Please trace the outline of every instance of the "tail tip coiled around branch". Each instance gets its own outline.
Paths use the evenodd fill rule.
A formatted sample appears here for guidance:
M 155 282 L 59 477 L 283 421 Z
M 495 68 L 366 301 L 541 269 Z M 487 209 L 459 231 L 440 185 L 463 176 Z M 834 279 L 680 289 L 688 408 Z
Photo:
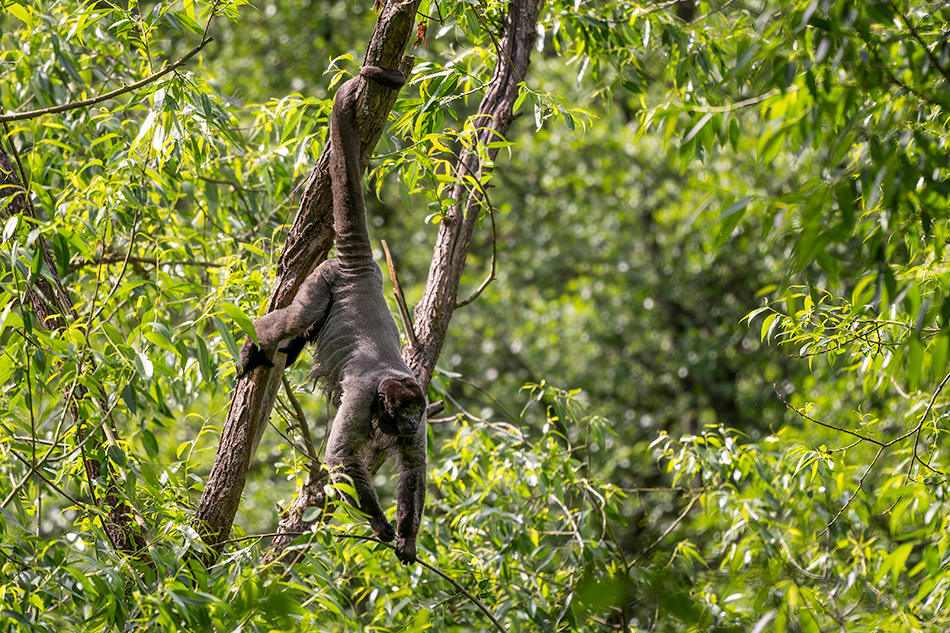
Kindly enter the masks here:
M 360 75 L 385 87 L 393 89 L 400 89 L 406 82 L 406 78 L 402 71 L 381 68 L 376 66 L 363 66 L 360 71 Z

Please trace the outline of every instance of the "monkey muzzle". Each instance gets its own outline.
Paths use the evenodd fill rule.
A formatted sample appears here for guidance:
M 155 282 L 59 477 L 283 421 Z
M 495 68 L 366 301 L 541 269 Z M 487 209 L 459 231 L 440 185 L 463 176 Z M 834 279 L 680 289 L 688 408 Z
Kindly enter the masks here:
M 397 414 L 396 419 L 397 435 L 402 436 L 410 436 L 415 434 L 419 427 L 419 417 L 418 415 L 408 411 L 402 411 Z

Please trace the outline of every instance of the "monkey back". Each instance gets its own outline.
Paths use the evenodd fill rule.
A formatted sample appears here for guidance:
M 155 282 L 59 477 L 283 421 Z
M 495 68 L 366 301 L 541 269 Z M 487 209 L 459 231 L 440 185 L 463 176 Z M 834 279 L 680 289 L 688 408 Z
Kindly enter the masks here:
M 327 317 L 315 340 L 315 361 L 311 376 L 336 399 L 349 384 L 372 382 L 376 385 L 384 379 L 414 377 L 402 358 L 399 332 L 383 293 L 383 279 L 381 270 L 375 261 L 356 270 L 342 267 L 339 260 L 328 260 L 319 266 L 315 274 L 321 274 L 330 287 L 332 299 Z

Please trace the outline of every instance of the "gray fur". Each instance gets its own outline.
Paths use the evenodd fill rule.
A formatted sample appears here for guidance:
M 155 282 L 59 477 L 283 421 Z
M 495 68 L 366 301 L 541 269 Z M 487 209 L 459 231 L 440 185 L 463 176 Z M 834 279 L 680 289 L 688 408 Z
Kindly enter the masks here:
M 338 259 L 323 262 L 304 282 L 291 306 L 266 314 L 254 323 L 260 347 L 248 340 L 240 356 L 240 375 L 269 363 L 277 348 L 299 351 L 302 336 L 316 342 L 313 376 L 324 385 L 339 408 L 332 425 L 325 458 L 334 481 L 352 479 L 361 511 L 367 514 L 374 533 L 384 541 L 397 537 L 396 554 L 405 564 L 416 560 L 416 539 L 426 494 L 426 427 L 424 394 L 401 356 L 399 333 L 384 296 L 382 272 L 373 257 L 366 223 L 359 164 L 359 132 L 356 125 L 356 90 L 361 79 L 355 77 L 342 85 L 336 96 L 331 118 L 330 172 Z M 393 529 L 382 512 L 367 465 L 382 448 L 396 454 L 400 471 L 397 493 L 397 530 Z M 406 81 L 402 73 L 366 66 L 360 75 L 396 89 Z

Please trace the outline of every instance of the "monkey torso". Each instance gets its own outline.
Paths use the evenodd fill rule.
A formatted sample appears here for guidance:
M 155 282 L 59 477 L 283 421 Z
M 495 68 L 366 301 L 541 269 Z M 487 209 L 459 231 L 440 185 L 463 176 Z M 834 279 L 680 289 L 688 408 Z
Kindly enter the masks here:
M 373 259 L 361 266 L 342 266 L 340 260 L 334 259 L 322 263 L 313 274 L 321 274 L 331 289 L 331 301 L 326 318 L 315 339 L 315 363 L 311 376 L 336 397 L 349 388 L 372 382 L 375 388 L 384 379 L 410 377 L 414 376 L 402 360 L 399 332 L 384 297 L 382 271 Z

